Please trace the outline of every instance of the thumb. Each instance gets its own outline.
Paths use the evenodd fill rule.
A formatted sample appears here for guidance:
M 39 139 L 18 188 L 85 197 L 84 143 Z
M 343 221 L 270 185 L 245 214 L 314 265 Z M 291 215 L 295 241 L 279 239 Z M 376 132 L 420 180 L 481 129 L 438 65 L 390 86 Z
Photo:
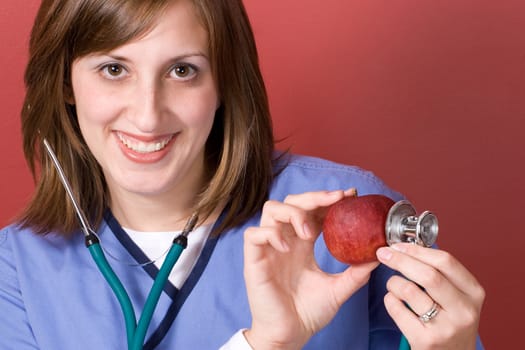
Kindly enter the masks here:
M 339 306 L 343 304 L 347 300 L 369 280 L 371 272 L 379 265 L 379 262 L 370 262 L 367 263 L 352 265 L 343 272 L 337 275 L 334 287 L 335 298 Z

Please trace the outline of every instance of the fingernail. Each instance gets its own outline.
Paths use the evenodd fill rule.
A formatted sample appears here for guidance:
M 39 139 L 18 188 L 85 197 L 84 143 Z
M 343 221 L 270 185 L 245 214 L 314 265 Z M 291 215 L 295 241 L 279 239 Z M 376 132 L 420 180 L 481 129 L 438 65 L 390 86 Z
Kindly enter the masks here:
M 357 189 L 355 188 L 350 188 L 344 191 L 345 196 L 346 196 L 350 197 L 348 196 L 356 197 L 358 196 Z
M 313 236 L 312 231 L 310 229 L 308 224 L 306 223 L 304 223 L 303 226 L 303 232 L 306 238 L 312 238 Z
M 390 249 L 386 247 L 381 247 L 383 248 L 379 248 L 376 252 L 376 255 L 380 261 L 388 261 L 392 257 L 392 253 Z

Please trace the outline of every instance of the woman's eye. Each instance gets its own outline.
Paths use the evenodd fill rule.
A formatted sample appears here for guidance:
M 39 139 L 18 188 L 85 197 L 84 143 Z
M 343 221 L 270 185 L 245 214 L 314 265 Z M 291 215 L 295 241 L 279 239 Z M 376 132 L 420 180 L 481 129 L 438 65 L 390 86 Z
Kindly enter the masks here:
M 120 77 L 124 74 L 125 70 L 123 66 L 119 64 L 109 64 L 102 67 L 102 72 L 111 78 L 116 78 Z
M 193 78 L 197 73 L 197 69 L 191 65 L 187 64 L 178 64 L 172 69 L 171 73 L 175 78 L 183 80 L 188 80 Z

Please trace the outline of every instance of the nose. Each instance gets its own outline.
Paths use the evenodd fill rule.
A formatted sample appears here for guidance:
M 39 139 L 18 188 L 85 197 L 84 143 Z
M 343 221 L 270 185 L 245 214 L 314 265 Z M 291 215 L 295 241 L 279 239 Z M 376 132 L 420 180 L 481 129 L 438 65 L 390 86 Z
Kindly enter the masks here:
M 127 117 L 139 131 L 145 133 L 152 133 L 156 131 L 161 124 L 165 108 L 163 101 L 163 91 L 162 82 L 152 79 L 137 82 L 134 93 L 129 97 L 133 100 L 129 102 L 131 107 Z

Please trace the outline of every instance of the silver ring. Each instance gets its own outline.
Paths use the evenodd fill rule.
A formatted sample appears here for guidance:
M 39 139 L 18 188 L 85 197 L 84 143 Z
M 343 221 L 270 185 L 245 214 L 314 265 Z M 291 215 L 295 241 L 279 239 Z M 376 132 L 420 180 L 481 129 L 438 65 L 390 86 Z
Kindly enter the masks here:
M 426 323 L 433 319 L 439 312 L 439 305 L 434 301 L 432 306 L 430 309 L 430 310 L 419 316 L 419 319 L 424 323 Z

